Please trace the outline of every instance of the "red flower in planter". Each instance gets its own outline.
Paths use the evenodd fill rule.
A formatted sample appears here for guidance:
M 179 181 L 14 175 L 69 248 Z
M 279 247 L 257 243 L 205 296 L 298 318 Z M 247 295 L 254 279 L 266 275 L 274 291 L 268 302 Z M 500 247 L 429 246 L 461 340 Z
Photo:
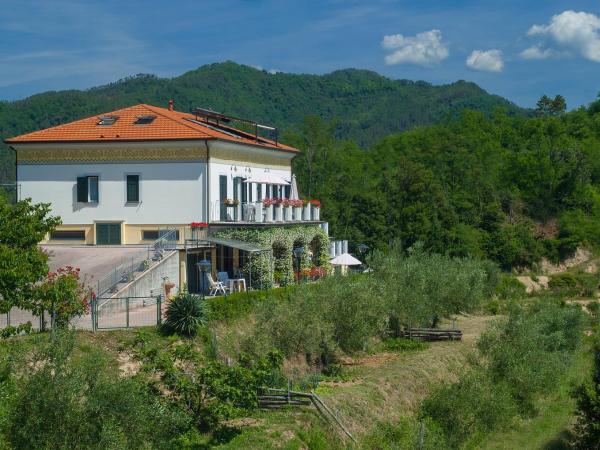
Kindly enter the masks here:
M 322 207 L 321 206 L 321 205 L 320 201 L 316 199 L 311 199 L 309 203 L 318 208 Z
M 208 227 L 208 223 L 204 222 L 192 222 L 190 225 L 191 228 L 203 228 Z

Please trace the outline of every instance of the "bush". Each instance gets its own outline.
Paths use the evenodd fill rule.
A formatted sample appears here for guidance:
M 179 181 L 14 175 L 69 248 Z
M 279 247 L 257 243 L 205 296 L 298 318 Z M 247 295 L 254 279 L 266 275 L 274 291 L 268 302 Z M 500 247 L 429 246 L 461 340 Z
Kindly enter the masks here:
M 583 450 L 596 449 L 600 449 L 600 340 L 597 336 L 594 352 L 594 364 L 592 376 L 589 380 L 575 389 L 573 393 L 577 403 L 577 408 L 576 412 L 577 420 L 575 427 L 576 435 L 575 448 Z
M 578 286 L 577 280 L 572 273 L 566 272 L 564 273 L 555 274 L 550 277 L 549 283 L 549 287 L 554 290 L 563 290 L 572 289 Z
M 486 433 L 506 426 L 517 413 L 528 415 L 535 413 L 533 400 L 537 394 L 551 390 L 560 376 L 569 366 L 572 354 L 579 344 L 583 321 L 582 311 L 578 308 L 562 306 L 558 303 L 548 300 L 535 303 L 526 309 L 513 305 L 506 320 L 498 320 L 478 341 L 478 355 L 471 360 L 471 370 L 457 382 L 437 390 L 423 403 L 421 414 L 434 420 L 444 432 L 449 446 L 455 448 L 465 445 L 472 446 Z
M 518 410 L 506 383 L 494 383 L 484 370 L 475 369 L 465 375 L 456 383 L 437 390 L 422 403 L 421 416 L 429 418 L 440 427 L 444 434 L 449 448 L 458 448 L 469 439 L 475 444 L 485 433 L 506 427 Z
M 0 419 L 1 432 L 11 448 L 60 449 L 85 448 L 93 449 L 118 448 L 144 449 L 149 448 L 172 448 L 171 439 L 188 428 L 191 424 L 182 413 L 148 393 L 134 380 L 121 378 L 117 366 L 110 364 L 105 354 L 97 349 L 89 350 L 86 354 L 76 356 L 73 350 L 73 335 L 60 333 L 53 336 L 51 342 L 35 355 L 33 361 L 28 357 L 13 358 L 14 364 L 8 377 L 13 387 L 5 403 L 6 417 Z
M 257 290 L 230 294 L 226 296 L 210 298 L 206 299 L 207 304 L 210 305 L 210 312 L 209 316 L 211 320 L 218 321 L 232 320 L 241 317 L 245 316 L 254 311 L 260 304 L 268 299 L 272 299 L 276 301 L 286 299 L 289 292 L 297 288 L 294 286 L 290 286 L 285 288 L 276 288 L 265 291 L 261 290 Z
M 165 328 L 169 331 L 185 336 L 194 336 L 197 332 L 199 327 L 205 324 L 208 316 L 208 305 L 202 300 L 200 296 L 185 292 L 181 292 L 175 298 L 168 303 L 166 313 Z
M 526 297 L 526 289 L 524 285 L 511 274 L 504 273 L 500 275 L 495 291 L 496 296 L 500 299 L 505 300 L 517 300 Z

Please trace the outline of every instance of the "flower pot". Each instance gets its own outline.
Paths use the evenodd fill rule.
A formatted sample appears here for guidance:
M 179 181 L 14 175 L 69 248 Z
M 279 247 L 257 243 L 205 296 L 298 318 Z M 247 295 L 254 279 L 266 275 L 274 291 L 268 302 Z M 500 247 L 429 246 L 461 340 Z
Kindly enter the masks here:
M 297 221 L 301 221 L 302 219 L 302 207 L 295 207 L 294 210 L 294 220 Z
M 316 221 L 320 220 L 320 207 L 314 206 L 313 204 L 312 215 L 312 219 Z
M 262 202 L 257 202 L 254 204 L 255 208 L 255 217 L 254 221 L 259 223 L 263 222 L 263 206 Z
M 287 223 L 288 222 L 292 221 L 293 211 L 293 207 L 291 206 L 284 206 L 284 219 Z
M 308 221 L 312 220 L 311 219 L 311 206 L 313 205 L 308 204 L 304 206 L 303 211 L 303 220 Z
M 266 211 L 265 222 L 273 222 L 273 205 L 270 205 L 266 207 Z
M 280 222 L 284 221 L 283 220 L 283 209 L 282 205 L 275 205 L 275 221 Z

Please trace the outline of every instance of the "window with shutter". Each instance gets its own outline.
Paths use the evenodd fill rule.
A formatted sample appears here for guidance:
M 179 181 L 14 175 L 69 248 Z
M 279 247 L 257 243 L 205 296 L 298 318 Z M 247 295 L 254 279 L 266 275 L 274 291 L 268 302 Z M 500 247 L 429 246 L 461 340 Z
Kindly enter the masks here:
M 88 201 L 94 203 L 98 203 L 98 177 L 96 176 L 88 176 L 88 194 L 89 196 Z
M 88 202 L 88 178 L 86 177 L 78 177 L 77 180 L 77 202 L 81 202 L 84 203 Z

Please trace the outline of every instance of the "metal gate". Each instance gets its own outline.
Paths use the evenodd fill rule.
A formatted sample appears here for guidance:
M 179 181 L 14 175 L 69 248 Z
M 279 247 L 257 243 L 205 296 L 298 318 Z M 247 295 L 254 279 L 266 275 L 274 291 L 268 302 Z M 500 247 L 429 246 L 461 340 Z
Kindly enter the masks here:
M 156 296 L 142 296 L 114 297 L 102 297 L 92 300 L 91 307 L 92 327 L 93 331 L 102 330 L 121 329 L 148 326 L 160 325 L 162 321 L 162 300 L 160 295 Z

